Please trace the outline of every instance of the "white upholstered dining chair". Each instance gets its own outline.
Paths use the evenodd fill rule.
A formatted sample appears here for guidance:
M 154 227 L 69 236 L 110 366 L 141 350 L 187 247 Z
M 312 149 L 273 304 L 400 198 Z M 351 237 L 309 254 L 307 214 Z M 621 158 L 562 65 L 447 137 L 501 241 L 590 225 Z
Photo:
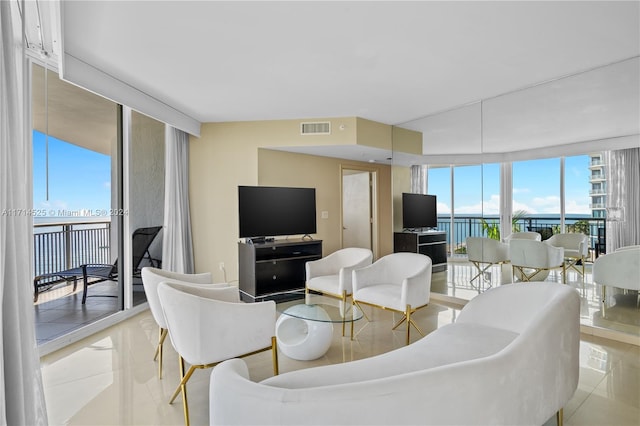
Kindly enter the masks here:
M 509 256 L 513 269 L 514 283 L 516 278 L 523 282 L 532 281 L 544 281 L 549 274 L 550 270 L 558 268 L 563 268 L 564 264 L 564 249 L 561 247 L 555 247 L 549 244 L 539 241 L 524 239 L 514 239 L 509 242 Z
M 163 282 L 158 285 L 158 295 L 166 321 L 169 338 L 179 357 L 180 383 L 170 399 L 171 404 L 181 392 L 182 396 L 185 424 L 189 426 L 189 414 L 186 384 L 196 369 L 210 368 L 227 359 L 244 357 L 268 350 L 272 352 L 274 375 L 278 374 L 277 344 L 275 334 L 276 310 L 275 301 L 245 303 L 240 301 L 238 288 L 232 286 L 221 288 L 214 288 Z M 185 374 L 185 362 L 191 365 Z
M 531 231 L 522 231 L 520 232 L 514 232 L 509 235 L 505 238 L 505 242 L 507 242 L 513 239 L 526 239 L 530 240 L 541 241 L 541 234 L 537 232 Z
M 478 272 L 474 277 L 470 279 L 470 283 L 479 277 L 480 283 L 479 292 L 484 286 L 486 272 L 494 265 L 501 265 L 509 262 L 509 245 L 493 239 L 480 237 L 468 237 L 466 240 L 466 248 L 468 259 L 476 268 Z M 489 287 L 492 285 L 489 279 Z
M 163 352 L 163 346 L 167 333 L 167 327 L 158 296 L 157 289 L 160 282 L 166 281 L 186 284 L 203 285 L 210 285 L 216 287 L 228 287 L 229 285 L 225 283 L 213 284 L 212 273 L 186 274 L 168 271 L 153 267 L 144 267 L 141 272 L 142 279 L 146 297 L 152 315 L 159 328 L 159 339 L 154 356 L 154 360 L 158 359 L 158 377 L 162 379 Z
M 584 277 L 585 271 L 585 262 L 588 255 L 589 245 L 589 240 L 588 236 L 582 233 L 561 233 L 552 235 L 549 239 L 545 240 L 545 243 L 557 247 L 562 247 L 564 251 L 563 282 L 567 283 L 566 271 L 572 268 Z M 577 267 L 581 265 L 581 269 Z

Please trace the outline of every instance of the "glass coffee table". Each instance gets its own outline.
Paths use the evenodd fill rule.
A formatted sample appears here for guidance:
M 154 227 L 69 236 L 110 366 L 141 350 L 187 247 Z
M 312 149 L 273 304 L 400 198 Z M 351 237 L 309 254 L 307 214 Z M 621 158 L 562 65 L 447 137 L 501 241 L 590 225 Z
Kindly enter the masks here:
M 288 357 L 298 360 L 312 360 L 323 356 L 329 349 L 333 336 L 333 323 L 341 324 L 344 330 L 345 324 L 361 319 L 363 315 L 362 311 L 348 302 L 346 304 L 340 300 L 320 295 L 310 294 L 304 298 L 297 300 L 284 302 L 277 304 L 277 311 L 281 314 L 276 323 L 276 336 L 279 349 Z

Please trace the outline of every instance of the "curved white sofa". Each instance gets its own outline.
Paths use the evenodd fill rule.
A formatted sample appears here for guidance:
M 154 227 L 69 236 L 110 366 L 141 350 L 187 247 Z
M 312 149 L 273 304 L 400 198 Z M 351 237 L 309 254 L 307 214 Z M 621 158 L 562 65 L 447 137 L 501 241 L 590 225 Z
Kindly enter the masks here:
M 293 425 L 324 424 L 348 425 L 361 424 L 466 424 L 537 424 L 542 424 L 560 410 L 572 396 L 577 386 L 579 370 L 579 298 L 576 290 L 558 283 L 533 282 L 524 284 L 511 284 L 488 290 L 471 300 L 460 313 L 456 323 L 443 326 L 413 344 L 378 356 L 351 362 L 299 370 L 275 376 L 258 383 L 250 381 L 246 364 L 238 359 L 223 362 L 213 370 L 210 382 L 210 425 L 287 424 Z

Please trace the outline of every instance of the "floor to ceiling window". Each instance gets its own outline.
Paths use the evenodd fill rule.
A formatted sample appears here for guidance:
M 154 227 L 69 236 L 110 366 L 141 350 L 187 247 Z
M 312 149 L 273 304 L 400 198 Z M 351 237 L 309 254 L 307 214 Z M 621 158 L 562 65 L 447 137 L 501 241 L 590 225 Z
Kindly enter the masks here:
M 164 123 L 116 104 L 61 80 L 55 71 L 33 62 L 32 73 L 34 243 L 33 271 L 36 283 L 24 283 L 34 288 L 34 307 L 36 314 L 36 332 L 39 345 L 52 350 L 70 340 L 67 336 L 93 327 L 96 322 L 147 301 L 139 275 L 140 268 L 148 265 L 161 266 L 162 230 L 164 215 Z M 107 266 L 106 270 L 87 277 L 86 300 L 82 273 L 73 275 L 85 265 Z
M 451 193 L 451 171 L 449 166 L 429 166 L 427 172 L 427 193 L 436 196 L 437 203 L 438 225 L 438 230 L 447 232 L 448 250 L 448 255 L 451 255 L 451 249 L 452 245 L 451 238 L 451 214 L 452 210 Z
M 521 161 L 512 163 L 513 201 L 513 210 L 514 216 L 518 216 L 518 223 L 522 225 L 519 230 L 539 232 L 544 240 L 548 239 L 553 233 L 559 232 L 560 226 L 561 201 L 560 190 L 560 158 L 555 158 Z
M 94 277 L 88 278 L 87 297 L 83 304 L 84 282 L 81 275 L 54 275 L 74 270 L 82 265 L 95 264 L 113 265 L 118 254 L 114 239 L 112 218 L 114 182 L 113 167 L 117 160 L 114 154 L 117 139 L 116 104 L 60 80 L 56 72 L 38 64 L 32 63 L 32 82 L 34 246 L 33 270 L 35 281 L 24 285 L 33 285 L 36 316 L 36 333 L 39 344 L 49 342 L 122 309 L 122 294 L 118 282 Z

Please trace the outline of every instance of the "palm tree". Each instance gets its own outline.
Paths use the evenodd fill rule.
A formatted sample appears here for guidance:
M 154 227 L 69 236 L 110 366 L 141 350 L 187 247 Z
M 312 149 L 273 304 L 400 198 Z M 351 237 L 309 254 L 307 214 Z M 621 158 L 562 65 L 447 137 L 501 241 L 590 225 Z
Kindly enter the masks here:
M 500 241 L 500 228 L 498 220 L 488 222 L 483 218 L 481 222 L 483 230 L 487 235 L 488 238 L 494 239 Z M 518 223 L 521 219 L 525 218 L 529 213 L 525 210 L 518 210 L 513 213 L 512 218 L 512 232 L 520 232 L 520 227 Z

